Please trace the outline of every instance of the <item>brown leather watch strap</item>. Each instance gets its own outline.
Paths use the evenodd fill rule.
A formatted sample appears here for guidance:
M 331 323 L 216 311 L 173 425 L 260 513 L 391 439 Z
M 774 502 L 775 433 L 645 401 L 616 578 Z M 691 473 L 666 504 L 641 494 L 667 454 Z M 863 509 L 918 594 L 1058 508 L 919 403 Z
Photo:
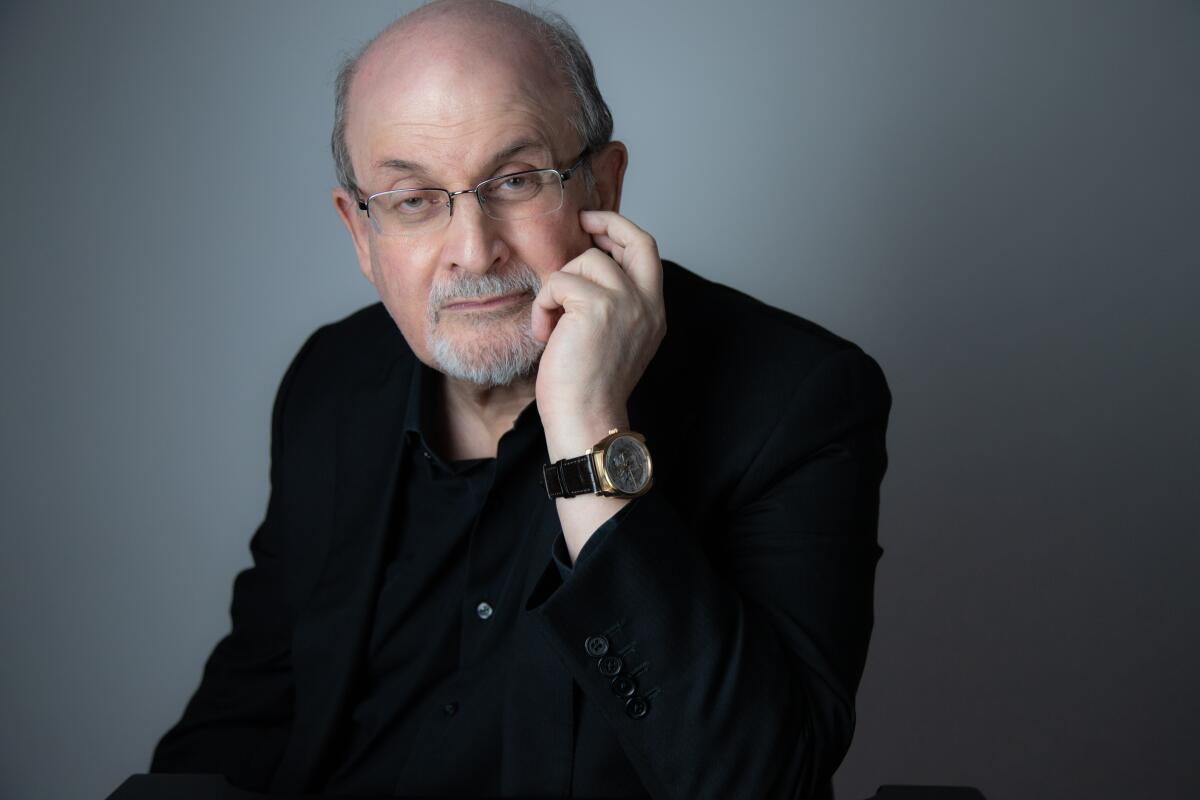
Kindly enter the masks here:
M 568 498 L 581 494 L 595 494 L 598 488 L 594 474 L 591 454 L 587 454 L 575 458 L 565 459 L 543 467 L 543 479 L 549 498 Z

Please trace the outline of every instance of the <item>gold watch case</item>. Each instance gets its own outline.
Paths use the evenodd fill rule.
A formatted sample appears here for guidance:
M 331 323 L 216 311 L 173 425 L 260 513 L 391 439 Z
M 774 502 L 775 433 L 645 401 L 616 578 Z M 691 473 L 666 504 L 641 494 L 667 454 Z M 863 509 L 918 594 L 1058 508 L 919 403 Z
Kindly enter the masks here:
M 631 498 L 643 495 L 651 488 L 653 481 L 653 469 L 651 457 L 642 434 L 632 431 L 621 431 L 615 428 L 609 430 L 608 435 L 585 453 L 591 457 L 600 495 Z

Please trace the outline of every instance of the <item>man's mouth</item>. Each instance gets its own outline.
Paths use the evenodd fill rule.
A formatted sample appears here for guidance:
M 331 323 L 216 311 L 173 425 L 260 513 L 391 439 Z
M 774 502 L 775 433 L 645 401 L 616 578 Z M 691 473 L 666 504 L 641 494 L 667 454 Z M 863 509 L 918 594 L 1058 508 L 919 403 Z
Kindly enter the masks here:
M 530 292 L 525 289 L 512 293 L 481 298 L 474 298 L 467 300 L 456 300 L 443 306 L 442 311 L 464 311 L 489 310 L 503 307 L 517 302 L 526 300 L 530 298 Z

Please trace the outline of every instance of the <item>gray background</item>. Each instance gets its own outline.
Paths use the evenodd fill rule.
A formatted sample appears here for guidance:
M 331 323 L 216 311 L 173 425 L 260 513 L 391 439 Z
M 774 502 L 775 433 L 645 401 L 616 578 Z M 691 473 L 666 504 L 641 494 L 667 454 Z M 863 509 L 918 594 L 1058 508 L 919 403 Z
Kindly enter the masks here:
M 663 253 L 702 273 L 820 322 L 859 343 L 882 363 L 896 395 L 882 517 L 877 628 L 861 692 L 858 737 L 837 779 L 840 797 L 856 800 L 884 782 L 977 784 L 993 799 L 1180 796 L 1197 791 L 1198 690 L 1196 498 L 1200 239 L 1200 5 L 1193 2 L 913 2 L 863 3 L 558 3 L 588 43 L 632 160 L 623 211 L 658 236 Z M 0 767 L 3 798 L 98 798 L 147 764 L 154 741 L 179 715 L 212 645 L 225 630 L 232 575 L 248 563 L 247 540 L 266 506 L 269 405 L 285 365 L 310 330 L 374 299 L 327 198 L 333 179 L 326 148 L 336 62 L 404 7 L 394 3 L 42 3 L 0 4 L 2 335 Z

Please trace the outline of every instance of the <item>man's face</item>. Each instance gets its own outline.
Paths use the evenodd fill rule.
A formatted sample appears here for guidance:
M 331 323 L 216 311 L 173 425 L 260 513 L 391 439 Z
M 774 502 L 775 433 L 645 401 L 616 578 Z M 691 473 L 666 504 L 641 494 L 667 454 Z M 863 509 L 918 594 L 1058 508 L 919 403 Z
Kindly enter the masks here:
M 364 58 L 350 92 L 347 143 L 362 196 L 398 188 L 470 189 L 483 179 L 524 170 L 569 167 L 582 146 L 568 124 L 569 99 L 536 60 L 491 57 L 487 46 L 466 46 L 460 38 L 440 48 L 428 33 L 384 45 Z M 419 359 L 451 375 L 484 383 L 502 382 L 532 368 L 541 349 L 530 333 L 531 302 L 541 281 L 591 245 L 590 237 L 579 228 L 578 210 L 593 206 L 579 174 L 564 184 L 564 202 L 557 212 L 531 219 L 503 222 L 486 217 L 474 195 L 459 195 L 445 227 L 417 235 L 381 236 L 345 192 L 335 191 L 335 201 L 355 240 L 362 272 L 376 287 L 383 302 Z

